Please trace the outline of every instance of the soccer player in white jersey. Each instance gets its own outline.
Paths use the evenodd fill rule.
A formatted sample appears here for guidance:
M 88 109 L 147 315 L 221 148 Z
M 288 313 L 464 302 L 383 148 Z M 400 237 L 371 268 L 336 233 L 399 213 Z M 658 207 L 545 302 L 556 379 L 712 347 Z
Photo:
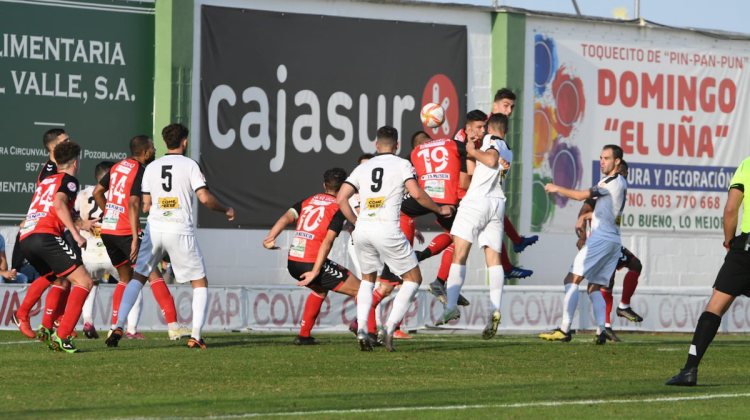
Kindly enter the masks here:
M 604 176 L 598 184 L 587 190 L 572 190 L 548 183 L 544 189 L 549 193 L 558 193 L 568 198 L 580 201 L 596 197 L 597 202 L 591 221 L 591 232 L 585 244 L 578 253 L 564 281 L 565 295 L 563 306 L 564 313 L 560 327 L 549 333 L 541 334 L 540 338 L 550 341 L 560 341 L 569 342 L 571 325 L 578 303 L 579 295 L 578 286 L 584 279 L 588 280 L 588 291 L 592 304 L 597 329 L 595 343 L 601 345 L 606 343 L 607 337 L 605 329 L 606 315 L 606 304 L 599 288 L 608 286 L 610 278 L 616 267 L 621 253 L 620 223 L 627 195 L 627 182 L 618 172 L 618 167 L 623 157 L 623 151 L 618 145 L 605 145 L 600 156 L 600 168 Z
M 92 232 L 81 229 L 81 234 L 87 241 L 87 245 L 82 251 L 82 257 L 85 268 L 89 271 L 93 281 L 93 286 L 83 306 L 82 315 L 84 319 L 83 333 L 88 339 L 99 339 L 93 320 L 93 311 L 100 281 L 108 274 L 115 279 L 119 279 L 118 271 L 113 266 L 100 236 L 102 211 L 97 205 L 93 193 L 96 186 L 92 185 L 82 190 L 78 193 L 74 208 L 80 215 L 79 221 L 87 221 L 94 224 Z M 142 309 L 142 292 L 136 301 L 135 308 L 128 315 L 128 329 L 125 337 L 132 339 L 141 339 L 145 338 L 136 330 Z M 115 162 L 101 162 L 95 168 L 95 178 L 97 183 L 111 170 Z
M 350 239 L 347 244 L 347 250 L 352 263 L 350 272 L 356 277 L 361 279 L 361 271 L 354 247 L 353 231 L 350 231 Z M 349 204 L 357 216 L 358 214 L 360 206 L 360 199 L 359 194 L 354 194 L 349 200 Z M 365 153 L 358 158 L 358 166 L 370 160 L 374 155 L 369 153 Z
M 192 313 L 193 317 L 192 334 L 187 346 L 191 348 L 207 348 L 201 333 L 206 318 L 209 300 L 204 260 L 194 234 L 193 211 L 192 205 L 194 195 L 209 209 L 224 213 L 232 221 L 235 215 L 234 209 L 223 205 L 209 191 L 200 168 L 196 162 L 184 156 L 187 150 L 189 129 L 180 124 L 171 124 L 163 129 L 162 134 L 169 153 L 150 164 L 144 172 L 142 184 L 144 211 L 149 214 L 144 236 L 137 259 L 133 281 L 128 284 L 123 295 L 120 312 L 127 313 L 133 305 L 148 276 L 167 253 L 170 257 L 175 276 L 179 283 L 190 282 L 193 288 Z M 106 341 L 108 346 L 115 347 L 122 336 L 123 318 L 118 318 L 117 327 Z
M 372 303 L 372 294 L 378 271 L 383 270 L 383 263 L 387 264 L 393 273 L 402 277 L 404 281 L 400 291 L 394 300 L 393 308 L 387 321 L 383 341 L 388 351 L 395 351 L 393 336 L 396 326 L 403 318 L 421 283 L 422 279 L 416 255 L 399 226 L 401 204 L 405 187 L 420 204 L 436 213 L 448 215 L 452 212 L 450 206 L 438 207 L 415 180 L 415 171 L 410 162 L 395 155 L 399 146 L 397 129 L 385 125 L 377 130 L 376 145 L 379 154 L 354 170 L 340 190 L 337 197 L 339 208 L 350 223 L 357 225 L 353 233 L 355 249 L 362 273 L 362 280 L 357 297 L 358 342 L 361 351 L 372 351 L 372 344 L 368 335 L 367 321 Z M 356 216 L 348 200 L 358 192 L 360 196 L 360 212 Z
M 467 156 L 476 159 L 476 165 L 469 188 L 459 207 L 451 232 L 454 245 L 454 252 L 447 282 L 447 304 L 441 317 L 436 321 L 436 325 L 442 325 L 460 317 L 460 312 L 457 306 L 458 297 L 466 276 L 466 263 L 472 244 L 476 241 L 484 251 L 489 276 L 491 308 L 492 312 L 482 336 L 486 339 L 494 337 L 500 321 L 500 312 L 504 278 L 504 273 L 500 257 L 502 248 L 503 224 L 506 198 L 504 192 L 505 179 L 513 159 L 513 154 L 504 140 L 508 125 L 508 116 L 498 113 L 491 116 L 488 121 L 488 134 L 483 138 L 481 148 L 477 150 L 472 141 L 466 144 Z

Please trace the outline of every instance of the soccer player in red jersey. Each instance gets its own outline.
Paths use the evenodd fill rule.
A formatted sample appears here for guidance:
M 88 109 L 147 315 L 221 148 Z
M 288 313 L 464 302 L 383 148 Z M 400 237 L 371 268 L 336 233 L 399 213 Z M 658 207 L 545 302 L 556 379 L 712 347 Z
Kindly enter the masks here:
M 63 240 L 63 230 L 67 227 L 76 243 L 81 247 L 85 247 L 86 241 L 75 227 L 71 213 L 79 186 L 76 176 L 79 168 L 81 148 L 77 143 L 65 142 L 55 146 L 54 155 L 59 174 L 47 176 L 38 186 L 31 204 L 23 227 L 20 232 L 20 241 L 19 245 L 24 256 L 45 278 L 60 278 L 65 277 L 73 284 L 63 318 L 57 331 L 50 335 L 49 326 L 40 331 L 41 337 L 51 348 L 71 353 L 79 352 L 73 343 L 71 334 L 80 316 L 83 306 L 92 284 L 92 280 L 82 263 L 81 256 Z
M 643 318 L 632 309 L 630 305 L 630 301 L 637 287 L 640 274 L 642 270 L 642 265 L 640 261 L 633 253 L 623 246 L 621 249 L 621 255 L 615 270 L 612 274 L 608 287 L 601 287 L 601 292 L 606 304 L 606 314 L 605 331 L 608 340 L 615 342 L 621 341 L 616 335 L 611 327 L 611 315 L 613 304 L 612 288 L 614 287 L 615 273 L 621 269 L 627 267 L 629 271 L 626 275 L 623 284 L 623 291 L 621 300 L 616 311 L 618 317 L 623 317 L 632 322 L 642 322 Z M 577 245 L 579 251 L 586 242 L 587 234 L 585 226 L 591 218 L 596 204 L 596 200 L 592 199 L 585 200 L 579 213 L 579 218 L 576 227 L 576 232 L 579 238 Z M 617 170 L 626 180 L 629 172 L 627 163 L 622 159 Z
M 262 244 L 268 249 L 276 249 L 275 240 L 285 227 L 296 222 L 296 228 L 288 256 L 288 272 L 298 281 L 297 286 L 306 287 L 312 290 L 305 304 L 299 335 L 294 340 L 294 345 L 314 345 L 318 344 L 310 334 L 328 292 L 332 291 L 355 297 L 358 293 L 360 281 L 345 268 L 327 258 L 335 239 L 342 229 L 345 218 L 337 205 L 336 195 L 347 177 L 346 171 L 340 168 L 333 168 L 325 171 L 323 185 L 325 193 L 317 194 L 293 205 L 274 225 Z M 376 340 L 373 332 L 370 339 Z
M 147 135 L 139 135 L 130 140 L 131 157 L 119 162 L 100 180 L 93 193 L 96 203 L 104 212 L 101 224 L 101 238 L 112 264 L 117 270 L 120 278 L 113 295 L 112 314 L 112 331 L 116 328 L 118 317 L 125 314 L 118 314 L 124 291 L 133 276 L 133 270 L 139 250 L 140 242 L 139 235 L 141 231 L 139 219 L 142 203 L 141 184 L 146 165 L 155 160 L 155 148 L 152 140 Z M 149 277 L 152 292 L 163 313 L 168 324 L 169 338 L 175 340 L 190 333 L 177 323 L 176 310 L 172 296 L 164 281 L 159 275 L 158 271 L 154 270 Z

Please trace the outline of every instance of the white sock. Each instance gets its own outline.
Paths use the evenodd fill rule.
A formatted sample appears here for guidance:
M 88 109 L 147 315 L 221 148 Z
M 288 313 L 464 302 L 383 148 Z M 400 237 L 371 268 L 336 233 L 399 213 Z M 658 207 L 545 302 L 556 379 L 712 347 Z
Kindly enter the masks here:
M 489 276 L 490 296 L 490 300 L 493 312 L 501 309 L 501 305 L 504 281 L 504 271 L 502 266 L 494 266 L 488 268 Z
M 448 278 L 446 283 L 447 293 L 447 302 L 446 309 L 452 309 L 456 307 L 461 288 L 465 281 L 466 269 L 466 265 L 452 264 L 451 265 Z
M 209 296 L 208 289 L 205 287 L 193 288 L 193 299 L 192 303 L 193 319 L 192 337 L 200 341 L 201 337 L 201 331 L 206 319 L 209 300 Z
M 400 289 L 393 301 L 393 307 L 386 323 L 387 333 L 392 334 L 395 330 L 396 326 L 404 317 L 412 303 L 412 301 L 418 290 L 420 285 L 417 283 L 409 281 L 404 281 L 400 288 Z
M 134 335 L 137 331 L 137 326 L 142 312 L 143 306 L 143 291 L 141 290 L 136 301 L 127 318 L 128 327 L 127 328 L 127 332 Z
M 119 310 L 117 323 L 116 327 L 123 328 L 128 317 L 127 317 L 137 300 L 144 285 L 139 281 L 135 280 L 131 280 L 127 285 L 124 291 Z
M 609 323 L 605 323 L 605 328 L 611 328 L 611 324 Z
M 603 331 L 605 327 L 606 313 L 606 303 L 599 289 L 589 294 L 592 305 L 594 316 L 597 327 L 597 334 L 599 334 Z
M 85 302 L 82 309 L 82 314 L 84 319 L 84 323 L 88 323 L 93 325 L 93 310 L 97 292 L 99 287 L 98 285 L 93 285 Z
M 618 308 L 623 309 L 627 309 L 631 307 L 629 304 L 625 304 L 621 302 L 618 304 Z
M 175 323 L 168 323 L 168 329 L 173 331 L 177 331 L 180 327 L 180 324 L 177 322 L 173 322 Z
M 374 283 L 367 281 L 361 280 L 357 296 L 357 313 L 358 331 L 364 330 L 362 331 L 368 332 L 368 327 L 367 327 L 370 310 L 372 306 L 373 300 L 372 296 L 374 287 Z
M 566 293 L 563 304 L 563 319 L 561 325 L 561 330 L 566 333 L 570 332 L 572 321 L 578 305 L 579 297 L 578 287 L 575 283 L 565 284 Z

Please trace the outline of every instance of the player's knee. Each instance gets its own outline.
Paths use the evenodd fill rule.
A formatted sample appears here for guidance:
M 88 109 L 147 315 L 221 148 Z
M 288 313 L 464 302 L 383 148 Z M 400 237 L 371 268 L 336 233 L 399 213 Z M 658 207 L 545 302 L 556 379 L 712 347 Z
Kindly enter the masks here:
M 635 256 L 628 266 L 629 270 L 640 273 L 642 270 L 642 266 L 641 261 L 637 258 Z

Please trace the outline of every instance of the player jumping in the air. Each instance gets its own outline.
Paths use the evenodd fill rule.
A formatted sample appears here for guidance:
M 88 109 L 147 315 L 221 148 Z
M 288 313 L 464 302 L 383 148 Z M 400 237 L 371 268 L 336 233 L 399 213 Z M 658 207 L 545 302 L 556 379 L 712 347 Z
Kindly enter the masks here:
M 205 266 L 201 251 L 194 234 L 193 211 L 193 200 L 196 195 L 199 201 L 209 209 L 223 213 L 232 221 L 235 216 L 234 209 L 219 202 L 209 191 L 198 163 L 184 156 L 187 149 L 189 129 L 180 124 L 173 124 L 163 128 L 162 135 L 168 149 L 167 154 L 151 163 L 144 171 L 142 185 L 144 211 L 149 214 L 143 240 L 139 249 L 133 279 L 125 289 L 120 306 L 120 313 L 129 313 L 149 275 L 165 257 L 169 255 L 177 282 L 184 283 L 190 282 L 193 288 L 192 313 L 193 319 L 192 334 L 187 346 L 191 348 L 207 348 L 200 332 L 206 320 L 209 298 Z M 115 347 L 123 335 L 124 317 L 118 317 L 116 327 L 106 341 L 107 346 Z
M 615 273 L 621 269 L 627 267 L 629 271 L 626 275 L 623 284 L 623 291 L 621 299 L 616 312 L 618 317 L 623 317 L 632 322 L 642 322 L 643 318 L 634 311 L 630 305 L 630 301 L 638 284 L 638 279 L 642 270 L 642 265 L 640 261 L 633 253 L 623 246 L 621 249 L 621 255 L 618 261 L 617 266 L 610 279 L 608 287 L 601 287 L 601 292 L 606 304 L 606 318 L 605 329 L 608 340 L 616 342 L 621 341 L 614 332 L 611 326 L 611 315 L 613 303 L 613 299 L 612 290 L 614 286 Z M 586 226 L 587 221 L 593 216 L 593 210 L 596 204 L 596 199 L 590 199 L 585 200 L 579 213 L 579 218 L 576 227 L 576 232 L 579 238 L 577 244 L 579 251 L 585 243 L 587 237 Z M 625 160 L 621 160 L 618 171 L 627 181 L 628 175 L 628 166 Z
M 323 176 L 324 193 L 314 195 L 295 204 L 277 221 L 263 242 L 264 246 L 269 249 L 275 248 L 275 240 L 285 227 L 296 222 L 296 228 L 293 240 L 289 250 L 288 261 L 288 272 L 298 281 L 297 285 L 312 289 L 304 308 L 299 334 L 293 342 L 297 345 L 313 345 L 318 344 L 310 334 L 318 316 L 322 305 L 329 291 L 333 291 L 354 297 L 358 292 L 360 281 L 344 267 L 327 258 L 334 241 L 342 229 L 345 219 L 336 202 L 336 195 L 347 176 L 346 171 L 340 168 L 333 168 L 326 171 Z
M 551 341 L 560 341 L 569 342 L 571 338 L 570 329 L 579 299 L 578 285 L 585 279 L 589 282 L 588 291 L 592 304 L 597 329 L 595 340 L 596 345 L 606 344 L 607 338 L 605 329 L 606 311 L 606 304 L 600 290 L 601 286 L 608 286 L 611 275 L 616 268 L 621 252 L 620 222 L 627 198 L 627 181 L 616 171 L 623 156 L 623 150 L 618 145 L 605 145 L 600 156 L 600 167 L 604 177 L 598 184 L 587 190 L 572 190 L 552 184 L 547 184 L 544 189 L 549 193 L 557 193 L 572 199 L 581 201 L 590 198 L 597 198 L 591 223 L 591 233 L 585 244 L 578 253 L 564 281 L 565 293 L 562 322 L 559 328 L 549 333 L 541 334 L 540 338 Z

